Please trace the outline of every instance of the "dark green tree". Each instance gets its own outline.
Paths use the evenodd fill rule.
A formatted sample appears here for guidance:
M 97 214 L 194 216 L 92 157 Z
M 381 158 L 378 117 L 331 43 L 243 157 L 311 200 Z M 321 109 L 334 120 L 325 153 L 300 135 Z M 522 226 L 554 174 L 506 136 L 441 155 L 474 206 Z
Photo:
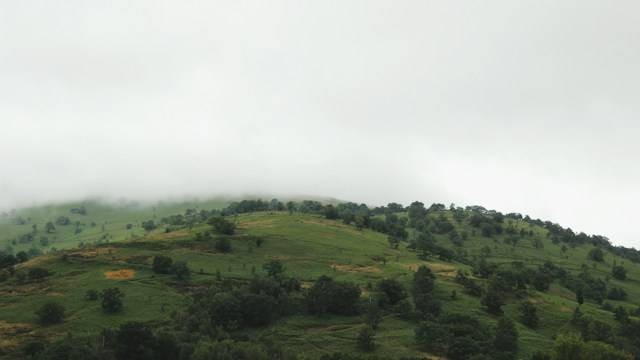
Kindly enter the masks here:
M 375 350 L 375 332 L 372 328 L 368 326 L 364 326 L 359 332 L 357 340 L 358 348 L 363 351 L 368 352 Z
M 124 293 L 122 293 L 118 287 L 104 289 L 101 293 L 101 305 L 103 310 L 108 313 L 115 313 L 121 311 L 123 307 L 123 303 Z
M 65 315 L 65 307 L 57 302 L 47 302 L 40 307 L 36 312 L 39 322 L 44 325 L 49 325 L 61 323 L 63 322 Z
M 521 302 L 521 304 L 519 309 L 522 323 L 527 326 L 531 328 L 536 328 L 539 322 L 539 319 L 537 313 L 537 308 L 532 302 L 528 301 Z
M 614 265 L 612 269 L 612 275 L 615 279 L 622 280 L 626 280 L 627 276 L 627 272 L 626 270 L 623 266 L 619 265 Z
M 498 322 L 496 328 L 493 344 L 495 349 L 499 351 L 499 352 L 503 352 L 515 354 L 518 349 L 518 333 L 514 322 L 510 319 L 506 317 L 502 317 Z
M 282 262 L 278 260 L 272 260 L 262 265 L 263 269 L 267 272 L 268 276 L 275 278 L 279 278 L 284 272 L 285 268 Z
M 173 261 L 171 257 L 162 255 L 158 255 L 154 257 L 152 267 L 153 272 L 161 274 L 168 274 L 171 272 L 172 264 L 173 266 Z

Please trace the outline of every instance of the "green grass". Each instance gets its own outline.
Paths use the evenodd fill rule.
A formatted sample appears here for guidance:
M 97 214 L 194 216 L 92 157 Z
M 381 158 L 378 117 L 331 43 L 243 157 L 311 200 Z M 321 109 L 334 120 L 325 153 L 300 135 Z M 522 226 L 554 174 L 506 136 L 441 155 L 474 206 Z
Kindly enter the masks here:
M 81 242 L 100 245 L 44 255 L 21 265 L 19 271 L 36 266 L 48 268 L 55 273 L 43 282 L 20 284 L 13 278 L 0 284 L 0 337 L 6 337 L 0 346 L 10 349 L 35 336 L 55 337 L 70 333 L 76 335 L 96 334 L 106 327 L 112 327 L 129 320 L 168 322 L 172 312 L 182 307 L 186 299 L 185 290 L 172 276 L 153 274 L 150 269 L 152 257 L 161 254 L 187 262 L 194 272 L 191 281 L 192 286 L 206 286 L 219 272 L 224 278 L 249 279 L 256 273 L 263 274 L 262 264 L 273 259 L 281 260 L 286 265 L 286 273 L 299 278 L 306 287 L 321 275 L 358 283 L 365 299 L 370 295 L 368 284 L 383 278 L 397 278 L 409 288 L 413 270 L 422 264 L 428 265 L 437 275 L 436 293 L 445 311 L 470 313 L 492 324 L 497 320 L 482 309 L 479 299 L 465 294 L 461 286 L 453 281 L 456 269 L 469 269 L 468 265 L 438 261 L 422 261 L 403 244 L 397 250 L 389 248 L 385 234 L 363 230 L 314 215 L 279 213 L 257 213 L 237 216 L 238 234 L 231 239 L 233 251 L 227 254 L 215 253 L 212 243 L 193 241 L 195 233 L 208 230 L 207 224 L 166 233 L 162 228 L 147 234 L 137 226 L 132 230 L 125 230 L 126 223 L 138 224 L 144 220 L 181 212 L 190 207 L 209 209 L 223 206 L 221 202 L 167 204 L 154 208 L 112 207 L 97 203 L 85 203 L 89 215 L 69 215 L 70 204 L 24 210 L 19 215 L 32 218 L 28 225 L 1 225 L 4 240 L 10 242 L 19 234 L 29 231 L 32 223 L 43 224 L 61 214 L 90 223 L 105 224 L 105 231 L 112 236 L 108 243 L 98 241 L 102 233 L 101 224 L 74 235 L 70 229 L 59 229 L 52 245 L 59 249 L 71 249 Z M 585 264 L 593 274 L 603 278 L 610 274 L 614 262 L 625 264 L 629 279 L 625 281 L 610 280 L 610 284 L 624 288 L 629 294 L 628 301 L 612 303 L 635 309 L 640 303 L 640 266 L 607 253 L 604 262 L 595 265 L 586 258 L 591 246 L 572 247 L 565 253 L 548 239 L 545 230 L 515 221 L 514 226 L 534 231 L 534 236 L 522 240 L 514 247 L 503 243 L 504 237 L 487 238 L 472 234 L 463 246 L 471 257 L 480 255 L 480 249 L 488 245 L 492 250 L 487 260 L 508 266 L 515 260 L 532 267 L 550 261 L 575 273 Z M 330 351 L 355 351 L 355 339 L 363 321 L 361 317 L 316 317 L 297 315 L 280 319 L 270 327 L 246 330 L 246 334 L 276 341 L 312 359 Z M 548 349 L 559 332 L 573 330 L 568 322 L 577 304 L 573 293 L 554 282 L 549 292 L 543 293 L 530 290 L 530 297 L 538 306 L 540 325 L 535 331 L 519 324 L 521 357 L 526 358 L 537 350 Z M 383 357 L 420 356 L 424 354 L 414 341 L 414 324 L 390 315 L 385 317 L 376 336 L 378 347 L 375 354 Z M 100 289 L 118 286 L 126 293 L 124 311 L 116 315 L 103 314 L 98 301 L 88 301 L 83 298 L 88 289 Z M 68 310 L 65 324 L 46 327 L 36 325 L 34 311 L 48 300 L 60 301 Z M 614 325 L 612 314 L 600 309 L 598 305 L 587 302 L 582 307 L 583 313 Z M 128 269 L 136 271 L 134 278 L 118 280 L 106 278 L 105 271 Z M 518 321 L 518 299 L 510 298 L 504 309 L 506 315 Z M 33 332 L 26 334 L 13 334 L 7 330 L 8 324 L 26 324 Z M 456 249 L 445 236 L 438 236 L 439 243 Z M 457 231 L 474 231 L 466 224 L 457 224 Z M 543 242 L 544 248 L 535 248 L 532 241 L 536 237 Z M 266 241 L 259 247 L 255 244 L 256 236 Z M 14 249 L 28 248 L 31 244 L 17 244 Z M 451 300 L 451 291 L 457 291 L 457 300 Z

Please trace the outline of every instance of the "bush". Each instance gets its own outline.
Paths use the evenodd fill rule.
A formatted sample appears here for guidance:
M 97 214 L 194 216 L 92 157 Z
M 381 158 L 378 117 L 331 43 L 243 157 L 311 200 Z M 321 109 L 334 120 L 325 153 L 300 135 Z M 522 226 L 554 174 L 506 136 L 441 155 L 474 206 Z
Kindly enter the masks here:
M 62 305 L 55 302 L 47 302 L 36 311 L 40 324 L 47 325 L 62 323 L 64 319 L 65 313 L 65 307 Z

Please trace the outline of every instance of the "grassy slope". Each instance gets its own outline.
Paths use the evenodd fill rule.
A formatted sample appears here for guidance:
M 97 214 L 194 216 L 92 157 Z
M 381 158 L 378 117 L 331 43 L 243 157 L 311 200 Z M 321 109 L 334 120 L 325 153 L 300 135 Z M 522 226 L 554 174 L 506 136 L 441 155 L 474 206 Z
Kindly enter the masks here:
M 167 320 L 172 310 L 179 308 L 184 298 L 172 277 L 154 275 L 150 270 L 151 257 L 158 254 L 169 254 L 176 260 L 186 260 L 195 273 L 191 281 L 196 284 L 206 284 L 218 270 L 223 276 L 244 279 L 251 277 L 253 272 L 262 272 L 261 265 L 271 259 L 279 259 L 285 263 L 288 273 L 297 276 L 307 284 L 321 275 L 357 282 L 363 289 L 363 296 L 368 297 L 366 285 L 384 277 L 396 277 L 409 286 L 412 271 L 422 264 L 427 264 L 438 274 L 437 291 L 446 311 L 472 313 L 491 322 L 496 321 L 481 309 L 479 299 L 467 296 L 453 280 L 456 268 L 468 268 L 461 264 L 436 261 L 423 262 L 402 246 L 399 250 L 389 249 L 385 235 L 366 230 L 360 232 L 353 227 L 312 215 L 259 213 L 239 216 L 239 235 L 231 241 L 234 251 L 230 254 L 215 254 L 210 244 L 195 243 L 189 240 L 195 232 L 204 230 L 207 226 L 165 233 L 161 229 L 141 239 L 105 244 L 96 249 L 73 250 L 67 261 L 63 261 L 60 254 L 43 256 L 32 260 L 21 267 L 41 266 L 54 270 L 56 274 L 42 283 L 19 285 L 13 280 L 0 284 L 0 339 L 0 347 L 10 347 L 33 336 L 55 336 L 69 332 L 79 334 L 93 333 L 126 320 Z M 488 260 L 507 265 L 517 259 L 532 267 L 548 259 L 574 272 L 578 271 L 584 262 L 594 274 L 603 277 L 609 274 L 614 260 L 625 265 L 630 279 L 622 282 L 611 279 L 611 283 L 624 288 L 629 294 L 629 302 L 618 302 L 630 308 L 640 305 L 640 266 L 607 254 L 604 262 L 595 266 L 586 259 L 590 246 L 577 247 L 563 254 L 558 246 L 548 241 L 545 230 L 516 222 L 517 227 L 531 228 L 544 243 L 544 249 L 535 249 L 527 238 L 514 247 L 503 244 L 502 237 L 491 239 L 472 235 L 463 247 L 471 255 L 479 255 L 481 248 L 488 245 L 493 251 Z M 293 316 L 279 321 L 271 327 L 251 330 L 247 334 L 274 339 L 313 357 L 325 352 L 354 350 L 355 337 L 363 320 L 359 317 L 332 317 L 321 319 L 305 316 Z M 571 330 L 567 323 L 575 306 L 574 294 L 554 283 L 548 293 L 532 292 L 532 300 L 538 303 L 541 326 L 536 332 L 519 325 L 522 355 L 527 356 L 537 349 L 546 348 L 552 344 L 552 337 L 561 330 Z M 382 356 L 414 356 L 422 354 L 413 339 L 413 324 L 388 315 L 383 321 L 377 335 L 378 348 L 375 353 Z M 90 302 L 82 299 L 87 289 L 100 289 L 117 285 L 126 293 L 124 313 L 107 316 L 100 311 L 98 302 Z M 129 231 L 123 230 L 125 224 L 150 218 L 150 211 L 139 209 L 121 213 L 97 210 L 87 205 L 89 215 L 100 221 L 99 214 L 109 214 L 106 231 L 113 233 L 116 241 L 130 238 Z M 66 324 L 45 328 L 35 325 L 33 312 L 41 303 L 53 299 L 62 302 L 69 309 Z M 582 310 L 593 317 L 613 324 L 613 315 L 600 309 L 596 304 L 585 303 Z M 120 280 L 106 279 L 105 271 L 131 269 L 137 271 L 132 279 Z M 511 299 L 505 308 L 506 316 L 518 319 L 517 302 Z M 77 238 L 66 239 L 64 234 L 58 234 L 58 244 L 69 247 L 78 242 Z M 267 239 L 261 247 L 256 248 L 248 235 L 262 236 Z M 31 218 L 42 222 L 53 215 L 42 216 L 32 209 Z M 453 289 L 457 291 L 458 299 L 453 301 L 448 297 Z M 473 232 L 462 223 L 457 230 Z M 439 243 L 453 245 L 442 236 Z M 177 206 L 166 211 L 180 212 Z M 161 210 L 156 209 L 156 215 L 161 218 Z M 386 264 L 379 260 L 386 257 Z

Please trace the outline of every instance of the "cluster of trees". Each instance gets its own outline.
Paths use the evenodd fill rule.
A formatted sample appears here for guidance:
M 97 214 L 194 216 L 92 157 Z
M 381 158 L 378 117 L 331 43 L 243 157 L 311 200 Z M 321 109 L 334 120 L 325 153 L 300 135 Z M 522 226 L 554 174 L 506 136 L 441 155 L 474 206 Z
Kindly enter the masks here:
M 155 330 L 147 324 L 135 321 L 125 323 L 114 329 L 105 329 L 97 338 L 78 338 L 68 337 L 51 344 L 35 341 L 27 345 L 24 349 L 25 357 L 37 360 L 80 359 L 87 360 L 172 360 L 176 359 L 187 360 L 291 360 L 296 359 L 295 355 L 290 354 L 281 348 L 270 343 L 262 343 L 258 341 L 235 340 L 222 330 L 204 335 L 197 333 L 192 333 L 186 328 L 176 330 L 172 328 Z
M 159 255 L 154 257 L 152 265 L 152 269 L 154 273 L 161 274 L 171 274 L 175 276 L 178 280 L 185 280 L 189 278 L 191 274 L 191 270 L 190 270 L 186 261 L 178 261 L 174 262 L 172 258 L 168 256 Z
M 430 352 L 441 355 L 453 360 L 460 359 L 515 359 L 518 348 L 518 333 L 512 320 L 502 316 L 494 330 L 478 319 L 472 316 L 461 314 L 442 313 L 439 304 L 433 297 L 434 283 L 434 276 L 428 268 L 422 267 L 414 274 L 413 290 L 416 317 L 421 320 L 416 332 L 416 341 Z M 504 285 L 494 277 L 489 284 L 483 300 L 489 311 L 498 314 L 503 301 L 498 294 Z M 461 271 L 456 278 L 457 282 L 462 283 L 469 292 L 477 296 L 481 293 L 479 286 Z M 532 319 L 536 311 L 528 309 L 528 316 Z

